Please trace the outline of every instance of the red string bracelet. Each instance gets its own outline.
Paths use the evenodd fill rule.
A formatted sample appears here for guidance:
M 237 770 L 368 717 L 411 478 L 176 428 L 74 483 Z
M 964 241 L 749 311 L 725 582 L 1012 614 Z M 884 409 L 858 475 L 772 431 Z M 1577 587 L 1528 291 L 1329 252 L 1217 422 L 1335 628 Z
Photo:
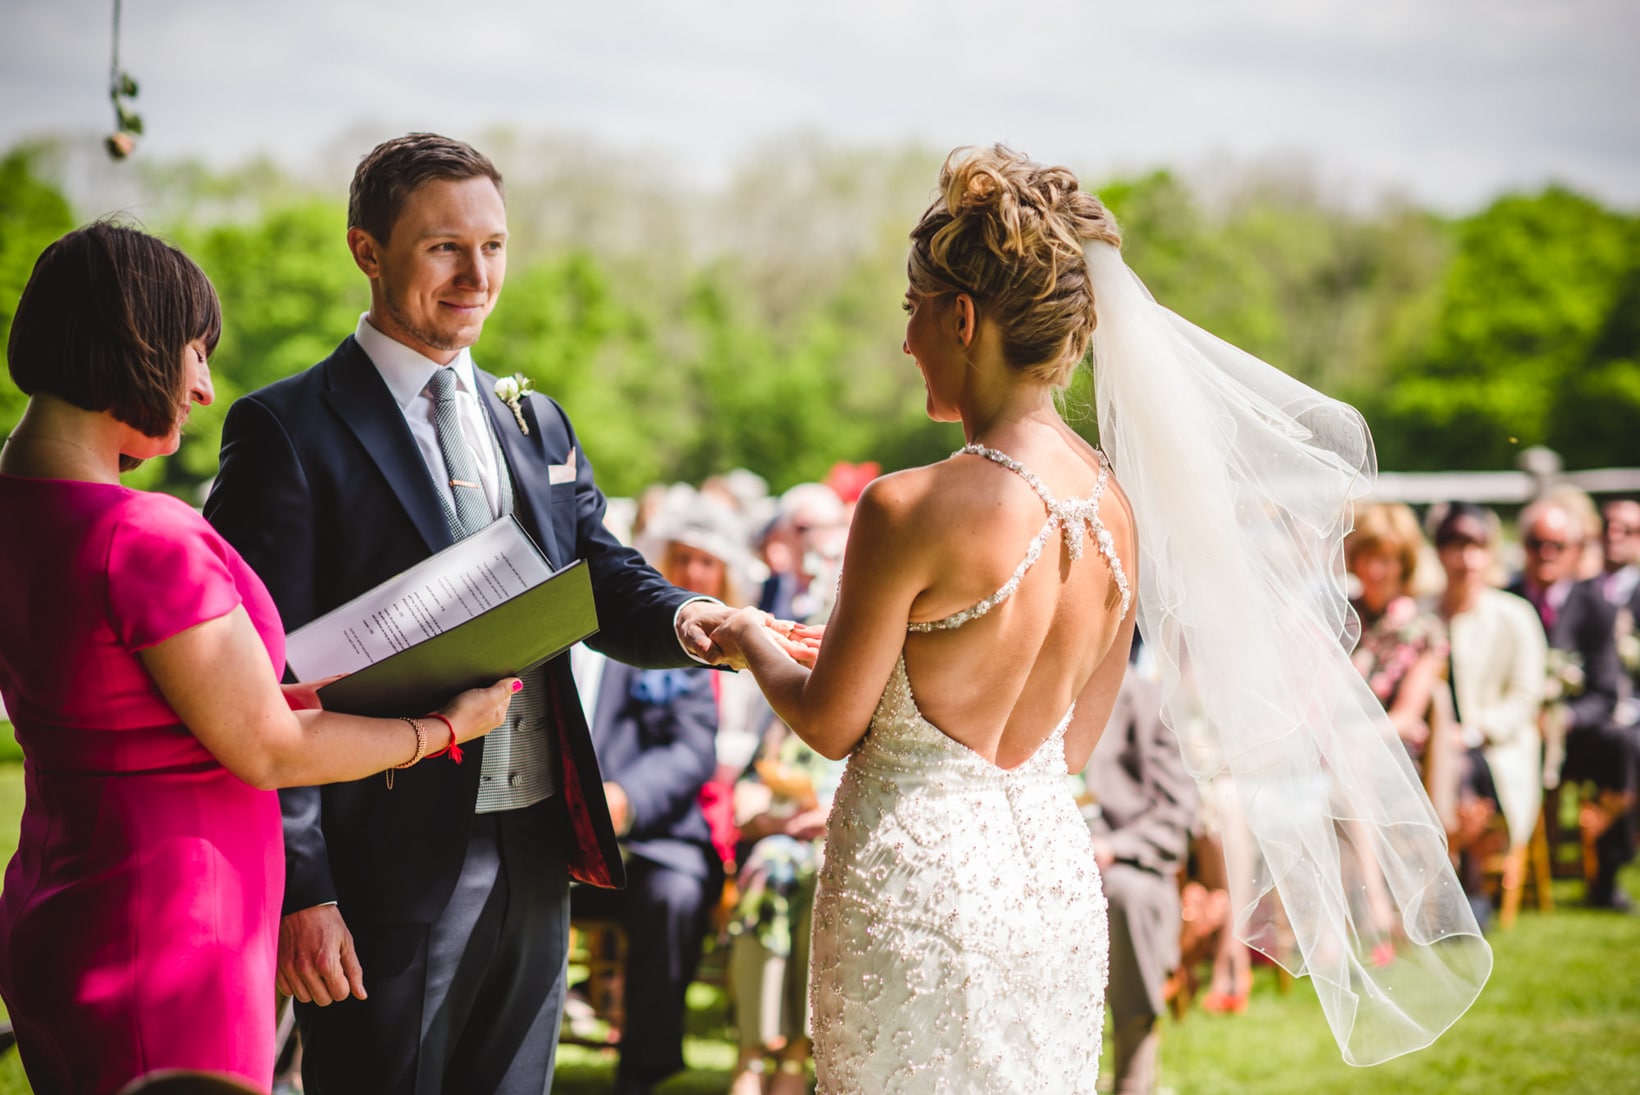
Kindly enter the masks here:
M 448 745 L 438 751 L 427 754 L 427 760 L 448 754 L 454 763 L 461 764 L 463 760 L 463 753 L 457 741 L 457 734 L 452 722 L 447 716 L 437 712 L 433 712 L 424 717 L 440 719 L 450 731 L 450 741 Z

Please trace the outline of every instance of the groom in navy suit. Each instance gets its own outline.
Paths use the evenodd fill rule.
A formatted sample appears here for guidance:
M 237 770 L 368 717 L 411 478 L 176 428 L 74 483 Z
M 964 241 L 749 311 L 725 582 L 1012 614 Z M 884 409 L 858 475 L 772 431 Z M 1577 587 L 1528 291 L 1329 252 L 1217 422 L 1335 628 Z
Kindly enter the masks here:
M 672 587 L 603 527 L 605 500 L 563 408 L 542 395 L 503 397 L 469 352 L 499 294 L 505 273 L 507 230 L 501 177 L 489 160 L 462 142 L 413 133 L 377 147 L 360 163 L 350 191 L 348 244 L 371 285 L 370 310 L 328 359 L 236 402 L 226 417 L 220 471 L 205 514 L 267 582 L 287 629 L 296 629 L 495 519 L 517 516 L 554 566 L 588 562 L 601 629 L 591 644 L 623 661 L 654 667 L 687 665 L 711 648 L 707 636 L 728 610 Z M 550 1086 L 565 985 L 569 880 L 617 888 L 625 877 L 596 759 L 567 658 L 529 673 L 504 726 L 467 748 L 464 764 L 433 758 L 385 779 L 284 791 L 287 881 L 279 948 L 279 985 L 298 1000 L 308 1095 L 544 1093 Z

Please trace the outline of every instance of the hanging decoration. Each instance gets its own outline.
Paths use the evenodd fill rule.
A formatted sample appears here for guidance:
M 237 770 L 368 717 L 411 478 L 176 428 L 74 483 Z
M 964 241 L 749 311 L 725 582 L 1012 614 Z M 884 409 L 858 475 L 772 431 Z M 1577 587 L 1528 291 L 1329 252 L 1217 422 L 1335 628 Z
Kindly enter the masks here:
M 138 94 L 138 86 L 135 80 L 119 66 L 119 54 L 121 13 L 121 0 L 113 0 L 112 57 L 111 61 L 109 91 L 115 114 L 116 130 L 105 139 L 105 147 L 110 157 L 122 161 L 134 151 L 137 138 L 143 134 L 143 121 L 132 105 Z

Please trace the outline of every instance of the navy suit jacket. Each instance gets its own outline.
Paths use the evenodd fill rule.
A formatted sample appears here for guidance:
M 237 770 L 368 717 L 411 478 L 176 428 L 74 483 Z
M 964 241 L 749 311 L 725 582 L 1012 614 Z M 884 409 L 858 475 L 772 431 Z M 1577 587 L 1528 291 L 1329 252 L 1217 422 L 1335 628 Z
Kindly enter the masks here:
M 225 418 L 220 472 L 205 506 L 205 515 L 263 578 L 289 631 L 359 595 L 452 543 L 432 478 L 401 411 L 368 356 L 350 335 L 322 363 L 237 400 Z M 391 791 L 379 776 L 353 782 L 282 791 L 287 863 L 286 914 L 334 899 L 348 917 L 375 922 L 430 923 L 448 902 L 464 859 L 484 748 L 481 739 L 468 746 L 464 765 L 438 759 L 398 773 Z M 587 560 L 601 629 L 591 644 L 623 661 L 656 666 L 692 664 L 675 637 L 673 614 L 690 595 L 673 587 L 603 528 L 605 501 L 563 408 L 539 394 L 524 401 L 528 437 L 493 392 L 494 376 L 474 370 L 514 485 L 515 513 L 555 566 Z M 625 883 L 592 744 L 566 657 L 548 664 L 549 713 L 557 730 L 564 779 L 559 801 L 575 837 L 567 853 L 573 877 L 603 887 Z M 573 452 L 577 470 L 572 481 L 549 483 L 548 466 L 567 464 Z
M 715 770 L 718 716 L 710 669 L 641 670 L 615 662 L 607 662 L 600 683 L 592 720 L 592 740 L 604 779 L 619 784 L 628 798 L 633 824 L 621 842 L 628 853 L 703 879 L 712 876 L 715 858 L 710 831 L 699 803 L 700 790 Z
M 1581 580 L 1573 584 L 1565 601 L 1556 613 L 1553 625 L 1545 629 L 1549 647 L 1577 653 L 1581 661 L 1585 679 L 1583 691 L 1568 702 L 1572 729 L 1606 726 L 1610 722 L 1618 699 L 1622 669 L 1616 643 L 1616 608 L 1605 600 L 1595 580 Z M 1517 577 L 1507 590 L 1530 601 L 1524 578 Z

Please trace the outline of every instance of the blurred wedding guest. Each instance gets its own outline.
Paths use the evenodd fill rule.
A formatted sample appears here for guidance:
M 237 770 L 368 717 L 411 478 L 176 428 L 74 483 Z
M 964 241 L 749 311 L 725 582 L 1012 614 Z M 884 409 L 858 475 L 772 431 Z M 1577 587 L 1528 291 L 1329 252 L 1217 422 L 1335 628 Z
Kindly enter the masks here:
M 1456 799 L 1451 764 L 1425 764 L 1441 755 L 1427 756 L 1431 731 L 1431 702 L 1446 667 L 1447 641 L 1443 623 L 1420 607 L 1411 594 L 1423 541 L 1414 513 L 1401 503 L 1370 503 L 1357 507 L 1354 528 L 1345 541 L 1346 567 L 1359 588 L 1352 600 L 1362 631 L 1350 658 L 1388 714 L 1404 748 L 1424 772 L 1425 782 L 1437 802 Z M 1362 882 L 1379 937 L 1371 953 L 1374 961 L 1383 965 L 1394 957 L 1390 936 L 1394 913 L 1382 878 L 1376 871 L 1367 872 Z
M 1197 799 L 1195 783 L 1186 771 L 1176 737 L 1160 718 L 1160 687 L 1130 668 L 1123 681 L 1112 714 L 1082 776 L 1098 812 L 1088 820 L 1109 910 L 1110 948 L 1107 1001 L 1114 1029 L 1114 1095 L 1148 1095 L 1155 1090 L 1159 1039 L 1156 1022 L 1163 1010 L 1166 981 L 1180 961 L 1180 895 L 1177 876 L 1187 854 Z
M 1544 692 L 1546 647 L 1544 632 L 1529 602 L 1490 584 L 1496 566 L 1497 520 L 1489 511 L 1468 503 L 1452 503 L 1439 514 L 1432 534 L 1447 583 L 1437 605 L 1448 630 L 1450 646 L 1450 687 L 1461 762 L 1458 767 L 1461 788 L 1453 851 L 1460 856 L 1460 877 L 1483 926 L 1492 910 L 1482 887 L 1481 866 L 1484 849 L 1475 844 L 1492 812 L 1502 812 L 1511 848 L 1530 840 L 1542 802 L 1542 744 L 1538 723 Z
M 674 487 L 656 508 L 637 543 L 640 550 L 670 583 L 737 607 L 747 604 L 752 558 L 744 522 L 717 495 Z M 774 716 L 752 678 L 745 674 L 713 673 L 709 678 L 718 709 L 716 744 L 718 764 L 701 790 L 701 804 L 721 861 L 732 871 L 736 838 L 732 787 L 751 760 L 761 735 Z
M 739 1062 L 729 1095 L 803 1095 L 807 1090 L 807 1067 L 812 1051 L 809 1026 L 809 941 L 817 874 L 831 801 L 845 764 L 819 755 L 779 722 L 771 723 L 753 772 L 736 787 L 740 834 L 738 898 L 729 923 L 729 989 L 740 1044 Z
M 1602 591 L 1609 603 L 1619 606 L 1632 605 L 1640 591 L 1640 499 L 1615 499 L 1603 505 L 1601 538 L 1603 563 L 1601 585 Z
M 762 552 L 770 573 L 758 602 L 758 607 L 782 619 L 811 621 L 828 610 L 847 532 L 846 507 L 835 491 L 821 483 L 801 483 L 787 490 L 780 498 L 777 514 L 763 538 Z
M 1603 558 L 1601 547 L 1602 520 L 1600 510 L 1587 492 L 1571 484 L 1563 483 L 1549 487 L 1542 496 L 1543 502 L 1559 506 L 1571 517 L 1576 527 L 1579 547 L 1573 550 L 1568 564 L 1574 577 L 1581 580 L 1596 577 L 1602 572 Z
M 723 867 L 698 799 L 715 766 L 716 707 L 711 684 L 715 671 L 705 668 L 642 670 L 609 660 L 579 644 L 572 649 L 572 668 L 583 701 L 611 816 L 626 864 L 627 884 L 623 891 L 578 884 L 571 892 L 571 916 L 616 919 L 625 927 L 628 957 L 623 971 L 625 1012 L 615 1090 L 618 1095 L 640 1095 L 685 1067 L 682 1051 L 686 991 L 697 970 L 703 941 L 723 883 Z
M 1640 629 L 1636 625 L 1640 618 L 1640 500 L 1618 499 L 1606 503 L 1602 511 L 1602 546 L 1603 568 L 1599 581 L 1606 600 L 1617 609 L 1617 637 L 1620 659 L 1628 676 L 1627 685 L 1614 720 L 1620 726 L 1635 726 L 1640 723 Z
M 1602 595 L 1598 579 L 1579 580 L 1574 569 L 1584 547 L 1582 519 L 1561 500 L 1544 498 L 1527 506 L 1520 518 L 1526 566 L 1509 590 L 1526 598 L 1536 610 L 1551 649 L 1549 674 L 1555 733 L 1563 735 L 1564 750 L 1557 781 L 1592 781 L 1601 792 L 1582 822 L 1595 838 L 1597 872 L 1588 894 L 1589 905 L 1626 910 L 1633 906 L 1617 882 L 1617 870 L 1633 857 L 1635 845 L 1634 805 L 1637 777 L 1636 739 L 1612 723 L 1620 692 L 1621 671 L 1616 640 L 1616 610 Z
M 441 712 L 398 719 L 357 718 L 318 710 L 313 686 L 281 686 L 285 634 L 267 589 L 242 559 L 194 510 L 174 497 L 121 487 L 120 471 L 175 451 L 192 407 L 215 398 L 207 360 L 220 335 L 219 301 L 203 272 L 185 254 L 138 230 L 100 222 L 67 234 L 42 253 L 17 304 L 7 348 L 11 378 L 30 401 L 0 455 L 0 512 L 29 535 L 0 538 L 0 686 L 24 755 L 26 798 L 18 844 L 0 895 L 0 987 L 33 1090 L 109 1095 L 154 1069 L 219 1071 L 266 1091 L 274 1069 L 275 954 L 284 865 L 277 787 L 359 779 L 406 767 L 501 723 L 517 681 L 464 693 Z
M 1415 516 L 1409 508 L 1396 502 L 1358 506 L 1354 529 L 1345 540 L 1346 567 L 1358 584 L 1358 594 L 1350 600 L 1361 621 L 1361 635 L 1351 658 L 1389 715 L 1404 745 L 1415 758 L 1421 758 L 1430 733 L 1429 713 L 1432 696 L 1445 672 L 1447 652 L 1445 628 L 1437 617 L 1421 609 L 1412 594 L 1423 539 Z

